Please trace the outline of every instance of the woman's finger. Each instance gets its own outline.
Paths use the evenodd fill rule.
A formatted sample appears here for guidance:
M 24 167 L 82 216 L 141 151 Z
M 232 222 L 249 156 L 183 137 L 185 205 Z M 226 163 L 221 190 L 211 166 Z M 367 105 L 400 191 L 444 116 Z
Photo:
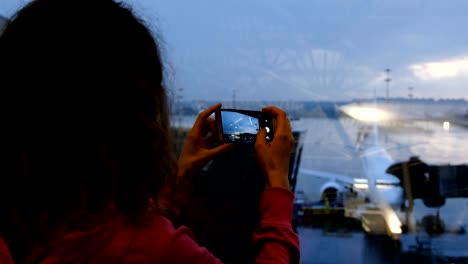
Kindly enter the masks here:
M 204 131 L 208 119 L 212 113 L 221 107 L 221 104 L 217 104 L 210 107 L 204 111 L 199 114 L 192 128 L 192 132 L 197 135 L 200 136 L 204 136 L 203 129 Z
M 195 120 L 195 125 L 197 125 L 197 123 L 204 123 L 207 118 L 217 110 L 221 108 L 222 104 L 220 103 L 218 103 L 208 108 L 199 114 L 196 121 Z
M 282 133 L 286 131 L 290 131 L 291 127 L 288 119 L 287 118 L 286 112 L 278 108 L 273 106 L 269 106 L 262 109 L 262 111 L 270 115 L 274 118 L 276 119 L 276 132 Z
M 212 134 L 217 134 L 217 131 L 216 120 L 210 117 L 208 119 L 207 117 L 206 124 L 207 122 L 206 126 L 208 131 Z
M 261 151 L 268 146 L 265 145 L 269 144 L 266 142 L 266 137 L 267 133 L 265 128 L 261 128 L 256 137 L 255 148 L 257 150 L 261 152 Z
M 218 142 L 219 140 L 216 134 L 212 134 L 208 136 L 204 139 L 204 144 L 206 148 L 208 148 L 212 147 L 215 143 L 220 143 Z

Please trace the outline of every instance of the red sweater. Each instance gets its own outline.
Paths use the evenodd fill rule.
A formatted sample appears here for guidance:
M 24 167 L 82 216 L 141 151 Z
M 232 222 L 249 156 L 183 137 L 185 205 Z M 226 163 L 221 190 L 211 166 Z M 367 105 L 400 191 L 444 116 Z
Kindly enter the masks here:
M 117 217 L 86 232 L 77 232 L 69 233 L 61 239 L 52 242 L 48 247 L 45 256 L 40 263 L 44 264 L 67 263 L 179 263 L 222 263 L 205 248 L 197 245 L 190 230 L 186 227 L 175 228 L 170 220 L 160 215 L 155 215 L 147 225 L 136 227 L 126 222 L 123 216 Z M 299 263 L 299 242 L 298 237 L 293 231 L 291 227 L 293 196 L 292 192 L 279 188 L 270 188 L 263 192 L 260 206 L 262 219 L 260 226 L 253 235 L 252 246 L 259 249 L 256 259 L 256 263 Z M 0 238 L 0 263 L 8 263 L 7 251 Z M 162 201 L 177 212 L 182 199 L 186 195 L 179 194 L 177 203 Z M 161 197 L 165 199 L 170 189 L 166 188 Z

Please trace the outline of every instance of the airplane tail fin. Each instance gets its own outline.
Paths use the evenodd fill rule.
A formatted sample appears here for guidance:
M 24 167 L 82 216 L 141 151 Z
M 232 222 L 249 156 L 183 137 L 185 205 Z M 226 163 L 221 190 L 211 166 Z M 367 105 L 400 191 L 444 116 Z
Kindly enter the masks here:
M 379 140 L 379 130 L 377 122 L 372 122 L 372 127 L 368 126 L 361 127 L 361 128 L 358 132 L 356 143 L 355 145 L 357 149 L 361 149 L 364 145 L 368 146 L 372 146 L 376 147 L 380 145 Z
M 373 146 L 379 146 L 379 135 L 378 120 L 374 120 L 373 123 L 373 137 L 372 142 Z M 377 97 L 375 93 L 374 96 L 374 109 L 377 109 Z
M 372 137 L 373 135 L 372 144 L 375 146 L 379 146 L 379 131 L 378 124 L 377 122 L 373 122 L 373 133 Z

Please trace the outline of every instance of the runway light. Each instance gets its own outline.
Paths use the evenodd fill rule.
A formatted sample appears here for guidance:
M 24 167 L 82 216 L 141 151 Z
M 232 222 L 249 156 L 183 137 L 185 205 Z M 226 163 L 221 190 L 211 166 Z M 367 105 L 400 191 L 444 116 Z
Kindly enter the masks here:
M 444 121 L 443 124 L 443 129 L 447 131 L 450 129 L 450 122 L 446 121 Z

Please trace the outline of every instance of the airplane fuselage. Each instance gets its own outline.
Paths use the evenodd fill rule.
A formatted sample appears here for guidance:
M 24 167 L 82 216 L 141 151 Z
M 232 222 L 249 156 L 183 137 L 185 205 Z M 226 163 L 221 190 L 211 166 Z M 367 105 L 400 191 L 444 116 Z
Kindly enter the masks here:
M 362 154 L 362 161 L 364 169 L 365 177 L 368 181 L 368 193 L 372 196 L 371 188 L 374 188 L 377 197 L 371 197 L 373 200 L 378 201 L 382 199 L 384 202 L 392 206 L 400 206 L 403 202 L 403 189 L 400 184 L 400 180 L 396 177 L 390 174 L 386 173 L 387 168 L 394 164 L 393 160 L 385 149 L 379 146 L 373 146 L 366 149 Z

